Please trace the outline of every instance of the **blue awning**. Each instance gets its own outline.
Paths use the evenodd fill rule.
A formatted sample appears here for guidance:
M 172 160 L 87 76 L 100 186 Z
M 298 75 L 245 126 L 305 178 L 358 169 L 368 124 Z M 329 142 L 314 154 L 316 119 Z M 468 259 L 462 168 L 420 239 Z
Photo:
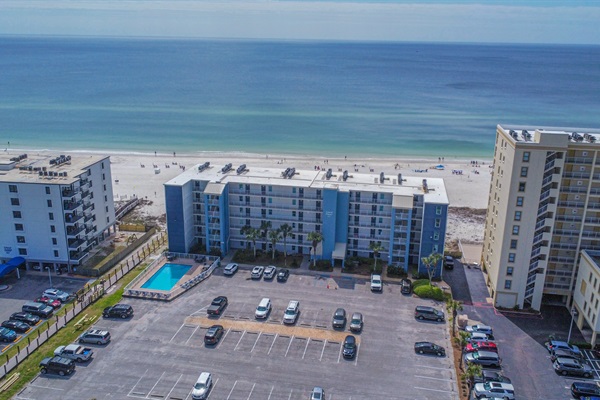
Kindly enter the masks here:
M 16 269 L 20 266 L 24 264 L 26 260 L 22 257 L 15 257 L 3 264 L 0 264 L 0 278 L 6 275 Z

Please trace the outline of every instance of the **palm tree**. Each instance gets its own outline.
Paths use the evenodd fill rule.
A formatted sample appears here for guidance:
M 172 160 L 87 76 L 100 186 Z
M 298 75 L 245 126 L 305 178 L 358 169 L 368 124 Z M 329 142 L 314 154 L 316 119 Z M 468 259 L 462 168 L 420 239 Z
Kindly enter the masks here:
M 374 269 L 373 267 L 374 272 L 375 272 L 377 264 L 377 260 L 380 252 L 384 250 L 383 245 L 382 247 L 381 242 L 376 242 L 372 241 L 369 245 L 370 250 L 372 250 L 374 254 Z
M 271 221 L 262 221 L 259 229 L 262 232 L 261 236 L 266 239 L 268 231 L 271 229 L 272 225 Z
M 464 349 L 468 343 L 470 335 L 466 332 L 462 331 L 460 331 L 458 336 L 453 338 L 454 343 L 459 346 L 461 351 L 460 368 L 463 369 L 463 363 Z
M 256 242 L 259 237 L 260 237 L 260 230 L 252 227 L 249 225 L 245 225 L 247 226 L 242 227 L 240 231 L 241 233 L 245 235 L 246 239 L 252 242 L 253 244 L 254 258 L 256 258 Z
M 313 253 L 313 266 L 316 266 L 316 249 L 319 243 L 323 241 L 323 237 L 322 233 L 317 231 L 314 231 L 309 233 L 307 237 L 309 241 L 313 242 L 312 243 Z
M 269 239 L 271 243 L 272 249 L 272 258 L 274 261 L 275 257 L 275 250 L 277 242 L 281 239 L 281 233 L 279 229 L 275 229 L 277 230 L 273 230 L 269 231 Z
M 283 238 L 284 246 L 284 265 L 288 266 L 287 265 L 287 237 L 292 234 L 293 229 L 289 224 L 285 223 L 280 226 L 279 230 Z
M 430 287 L 432 284 L 432 280 L 435 274 L 436 267 L 443 258 L 443 255 L 439 253 L 433 253 L 429 255 L 429 256 L 421 258 L 422 263 L 425 264 L 427 271 L 429 279 Z
M 469 391 L 468 398 L 472 398 L 472 392 L 474 384 L 474 378 L 481 375 L 482 373 L 482 369 L 481 365 L 473 364 L 469 364 L 466 369 L 464 373 L 463 372 L 462 377 L 468 380 L 469 387 Z
M 456 320 L 458 315 L 458 311 L 463 311 L 462 302 L 449 298 L 446 303 L 446 307 L 448 312 L 452 314 L 452 336 L 456 336 Z

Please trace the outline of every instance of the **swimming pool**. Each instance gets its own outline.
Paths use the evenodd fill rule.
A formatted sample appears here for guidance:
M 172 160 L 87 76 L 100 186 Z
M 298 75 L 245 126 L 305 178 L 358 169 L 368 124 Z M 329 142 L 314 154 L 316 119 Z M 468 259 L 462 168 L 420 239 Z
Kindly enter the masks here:
M 170 291 L 177 283 L 192 267 L 191 265 L 168 263 L 166 263 L 143 284 L 142 288 L 159 290 Z

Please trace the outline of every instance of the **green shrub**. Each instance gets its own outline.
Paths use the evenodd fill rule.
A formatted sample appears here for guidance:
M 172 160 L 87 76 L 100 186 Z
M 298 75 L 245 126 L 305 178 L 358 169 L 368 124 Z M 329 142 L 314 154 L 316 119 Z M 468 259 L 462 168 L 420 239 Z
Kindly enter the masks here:
M 427 285 L 422 285 L 413 288 L 413 292 L 418 296 L 422 298 L 428 298 L 433 299 L 439 301 L 443 301 L 445 298 L 443 291 L 437 287 L 431 286 Z
M 398 266 L 388 265 L 387 272 L 387 276 L 392 277 L 398 277 L 403 278 L 407 276 L 408 275 L 406 271 L 402 267 Z
M 309 269 L 315 271 L 333 271 L 333 268 L 331 264 L 331 261 L 325 260 L 318 260 L 314 266 L 313 267 L 313 263 L 311 263 Z
M 413 282 L 413 288 L 414 288 L 425 285 L 429 285 L 429 280 L 427 279 L 418 279 Z

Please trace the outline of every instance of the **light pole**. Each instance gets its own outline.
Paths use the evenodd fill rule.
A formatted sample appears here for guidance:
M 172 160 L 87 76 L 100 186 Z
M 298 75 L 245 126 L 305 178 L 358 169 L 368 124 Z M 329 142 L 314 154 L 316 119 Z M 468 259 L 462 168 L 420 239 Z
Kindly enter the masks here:
M 48 267 L 48 271 L 49 281 L 50 287 L 54 286 L 52 284 L 51 269 L 52 268 Z
M 567 342 L 568 344 L 570 341 L 572 330 L 574 319 L 577 315 L 578 314 L 576 309 L 577 308 L 573 307 L 571 309 L 571 321 L 568 335 Z

